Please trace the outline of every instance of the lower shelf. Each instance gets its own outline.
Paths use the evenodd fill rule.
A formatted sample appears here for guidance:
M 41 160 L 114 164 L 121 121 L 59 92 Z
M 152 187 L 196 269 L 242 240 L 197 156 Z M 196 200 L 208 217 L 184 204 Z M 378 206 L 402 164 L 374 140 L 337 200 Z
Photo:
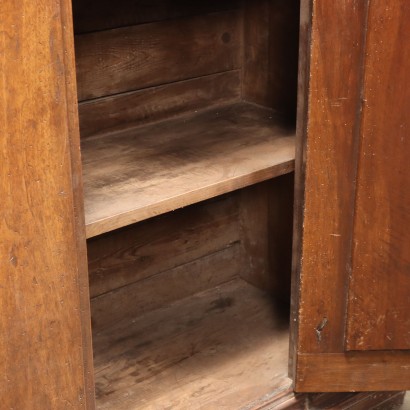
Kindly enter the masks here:
M 287 374 L 288 342 L 287 317 L 283 320 L 276 314 L 271 298 L 265 293 L 238 279 L 211 290 L 200 293 L 172 304 L 168 307 L 151 312 L 130 322 L 125 322 L 94 336 L 96 388 L 98 408 L 122 410 L 139 409 L 240 409 L 252 404 L 257 399 L 281 390 L 288 391 L 290 384 Z
M 91 237 L 167 212 L 290 172 L 294 169 L 295 147 L 294 129 L 285 125 L 271 110 L 246 103 L 238 103 L 213 109 L 112 134 L 86 138 L 82 143 L 83 173 L 85 196 L 85 210 L 87 237 Z
M 184 299 L 130 321 L 125 321 L 94 335 L 94 346 L 97 408 L 104 410 L 256 410 L 281 410 L 328 409 L 341 410 L 398 409 L 403 402 L 404 392 L 329 393 L 317 394 L 294 394 L 287 376 L 288 341 L 287 318 L 277 312 L 270 296 L 239 279 L 235 279 L 225 284 Z

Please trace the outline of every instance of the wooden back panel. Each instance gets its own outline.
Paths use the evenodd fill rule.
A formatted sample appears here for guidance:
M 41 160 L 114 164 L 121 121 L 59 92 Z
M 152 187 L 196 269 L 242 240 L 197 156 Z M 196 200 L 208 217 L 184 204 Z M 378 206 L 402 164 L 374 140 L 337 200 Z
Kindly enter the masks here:
M 137 90 L 236 69 L 240 67 L 240 16 L 238 11 L 228 11 L 201 16 L 139 25 L 77 36 L 76 45 L 78 92 L 80 101 Z
M 299 1 L 273 0 L 242 1 L 232 0 L 192 3 L 185 1 L 157 0 L 153 2 L 122 0 L 113 8 L 111 2 L 87 1 L 74 1 L 74 16 L 77 33 L 75 41 L 76 45 L 77 76 L 81 133 L 83 137 L 117 130 L 167 118 L 211 106 L 227 104 L 242 99 L 272 108 L 287 115 L 294 121 L 296 100 L 297 44 L 299 18 Z

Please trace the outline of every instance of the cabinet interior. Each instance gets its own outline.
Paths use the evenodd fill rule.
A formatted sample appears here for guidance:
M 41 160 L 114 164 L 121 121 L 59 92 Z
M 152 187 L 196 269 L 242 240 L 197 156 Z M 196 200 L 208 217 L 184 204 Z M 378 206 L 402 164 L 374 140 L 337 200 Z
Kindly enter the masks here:
M 288 316 L 292 227 L 299 14 L 299 2 L 284 0 L 235 0 L 211 1 L 73 0 L 77 77 L 92 317 L 97 405 L 102 409 L 183 408 L 240 408 L 248 406 L 276 390 L 289 387 L 287 376 Z

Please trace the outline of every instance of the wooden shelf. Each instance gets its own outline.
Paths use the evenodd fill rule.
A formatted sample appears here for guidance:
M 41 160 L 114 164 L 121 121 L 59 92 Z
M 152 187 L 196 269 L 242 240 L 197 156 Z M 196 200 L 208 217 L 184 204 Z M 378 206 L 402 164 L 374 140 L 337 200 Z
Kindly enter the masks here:
M 95 369 L 97 404 L 98 409 L 189 409 L 246 408 L 259 399 L 289 388 L 291 383 L 287 377 L 288 338 L 287 315 L 283 318 L 276 313 L 270 296 L 238 278 L 223 285 L 176 302 L 164 308 L 153 311 L 133 320 L 126 320 L 94 336 Z
M 185 206 L 290 172 L 294 169 L 294 129 L 283 125 L 280 120 L 271 110 L 245 103 L 238 103 L 227 106 L 123 131 L 119 133 L 87 138 L 82 142 L 87 237 L 91 237 Z

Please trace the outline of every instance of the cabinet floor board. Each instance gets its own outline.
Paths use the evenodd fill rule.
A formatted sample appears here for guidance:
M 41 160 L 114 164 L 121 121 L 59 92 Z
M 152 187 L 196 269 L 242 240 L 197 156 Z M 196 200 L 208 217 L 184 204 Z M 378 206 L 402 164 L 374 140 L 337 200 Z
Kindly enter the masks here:
M 285 125 L 273 111 L 249 103 L 237 103 L 173 119 L 122 131 L 117 133 L 90 137 L 83 140 L 82 147 L 87 237 L 92 237 L 167 212 L 293 171 L 295 152 L 295 129 Z
M 97 403 L 99 409 L 234 409 L 246 408 L 258 398 L 289 388 L 291 382 L 287 378 L 288 321 L 276 312 L 271 296 L 238 279 L 174 303 L 133 320 L 125 320 L 94 335 L 95 364 Z

